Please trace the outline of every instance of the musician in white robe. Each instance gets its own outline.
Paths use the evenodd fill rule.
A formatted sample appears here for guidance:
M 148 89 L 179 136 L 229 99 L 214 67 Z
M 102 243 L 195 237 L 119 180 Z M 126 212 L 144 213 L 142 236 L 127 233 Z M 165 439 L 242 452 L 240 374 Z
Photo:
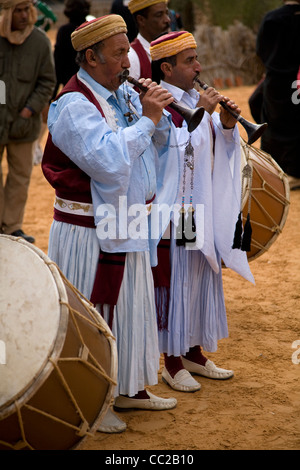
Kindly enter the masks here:
M 118 375 L 114 406 L 120 409 L 134 408 L 156 410 L 170 409 L 176 406 L 176 399 L 157 397 L 146 390 L 146 386 L 155 385 L 158 379 L 159 355 L 153 282 L 150 262 L 155 263 L 156 240 L 148 238 L 148 227 L 151 223 L 152 214 L 148 216 L 147 203 L 155 200 L 174 203 L 177 194 L 178 178 L 171 179 L 164 185 L 164 172 L 169 173 L 168 166 L 178 167 L 178 156 L 171 154 L 172 162 L 168 157 L 168 147 L 173 129 L 170 116 L 162 115 L 164 107 L 174 100 L 165 89 L 152 83 L 149 78 L 144 85 L 150 89 L 141 97 L 121 80 L 121 73 L 129 68 L 127 31 L 125 21 L 118 15 L 108 15 L 83 24 L 72 33 L 72 42 L 80 68 L 79 72 L 71 78 L 56 101 L 51 104 L 48 118 L 49 134 L 42 165 L 44 175 L 56 191 L 54 217 L 49 240 L 49 257 L 56 262 L 70 282 L 96 305 L 101 304 L 101 311 L 109 324 L 116 339 L 118 355 Z M 142 211 L 146 236 L 133 238 L 129 229 L 135 224 L 129 213 L 137 204 Z M 127 426 L 109 410 L 99 429 L 105 432 L 120 432 Z M 116 234 L 101 236 L 101 228 L 107 224 L 112 210 L 115 216 Z M 152 138 L 157 140 L 157 146 L 153 142 Z
M 160 349 L 164 354 L 165 362 L 162 377 L 173 389 L 188 392 L 199 390 L 201 386 L 190 373 L 215 379 L 227 379 L 233 376 L 233 371 L 219 368 L 203 355 L 201 347 L 208 352 L 216 352 L 218 340 L 228 337 L 228 330 L 222 280 L 222 260 L 227 267 L 232 269 L 249 281 L 255 283 L 248 264 L 246 251 L 232 248 L 236 224 L 241 204 L 240 140 L 236 120 L 222 108 L 220 114 L 214 111 L 220 101 L 225 100 L 237 113 L 242 112 L 233 102 L 221 95 L 213 88 L 209 88 L 200 95 L 194 88 L 196 76 L 202 71 L 197 56 L 196 43 L 192 34 L 183 31 L 168 33 L 151 43 L 152 69 L 152 78 L 168 90 L 180 104 L 192 108 L 203 106 L 206 111 L 200 124 L 192 133 L 188 132 L 186 123 L 171 110 L 177 130 L 177 138 L 182 164 L 181 181 L 177 202 L 185 211 L 185 226 L 182 234 L 182 213 L 174 215 L 171 230 L 169 258 L 166 254 L 167 240 L 162 241 L 158 267 L 153 269 L 155 283 Z M 193 214 L 195 226 L 187 224 Z

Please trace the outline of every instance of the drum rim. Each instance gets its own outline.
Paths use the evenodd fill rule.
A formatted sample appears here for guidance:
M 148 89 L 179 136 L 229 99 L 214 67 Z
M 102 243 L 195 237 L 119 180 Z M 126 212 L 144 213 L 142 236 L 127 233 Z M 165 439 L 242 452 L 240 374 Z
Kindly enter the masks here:
M 280 230 L 274 233 L 264 247 L 260 249 L 257 253 L 252 256 L 248 258 L 248 263 L 256 259 L 268 251 L 271 246 L 275 241 L 278 237 L 282 231 L 287 219 L 289 211 L 290 201 L 290 187 L 286 173 L 282 169 L 279 164 L 275 161 L 271 155 L 264 151 L 253 146 L 248 144 L 241 136 L 240 138 L 242 151 L 244 152 L 245 147 L 253 149 L 258 152 L 271 163 L 277 169 L 279 174 L 281 174 L 284 187 L 285 191 L 285 198 L 288 202 L 284 207 L 282 216 L 280 224 L 278 226 Z M 243 210 L 247 202 L 249 195 L 249 189 L 247 189 L 245 194 L 242 199 L 242 210 Z M 247 198 L 245 197 L 247 193 Z
M 51 349 L 49 349 L 47 357 L 31 381 L 25 385 L 25 387 L 7 401 L 7 402 L 0 406 L 0 420 L 6 418 L 13 413 L 25 403 L 33 397 L 36 391 L 47 379 L 54 369 L 54 366 L 49 359 L 54 360 L 59 357 L 63 347 L 67 331 L 69 315 L 68 306 L 67 308 L 68 299 L 66 289 L 60 276 L 59 271 L 56 265 L 42 250 L 31 244 L 21 238 L 17 238 L 9 235 L 0 234 L 0 238 L 5 238 L 25 246 L 33 251 L 44 261 L 46 266 L 50 271 L 55 283 L 60 301 L 60 316 L 58 324 L 56 337 L 53 341 Z
M 111 364 L 109 376 L 115 382 L 117 382 L 118 361 L 117 356 L 117 348 L 116 341 L 111 330 L 106 322 L 99 312 L 92 306 L 86 302 L 82 299 L 83 303 L 87 305 L 88 307 L 93 313 L 101 325 L 106 331 L 108 333 L 106 337 L 109 343 L 111 351 Z M 109 408 L 113 397 L 113 393 L 115 386 L 111 381 L 108 387 L 108 391 L 105 398 L 102 408 L 94 422 L 91 426 L 90 431 L 92 434 L 97 431 L 103 419 Z M 72 448 L 79 450 L 80 448 L 90 436 L 86 435 Z

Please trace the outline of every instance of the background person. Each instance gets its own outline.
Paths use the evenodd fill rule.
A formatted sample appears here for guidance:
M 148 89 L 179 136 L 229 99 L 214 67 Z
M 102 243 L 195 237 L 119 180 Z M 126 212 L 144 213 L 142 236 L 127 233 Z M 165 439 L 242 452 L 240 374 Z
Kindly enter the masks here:
M 135 19 L 138 29 L 138 34 L 136 38 L 131 44 L 129 55 L 130 65 L 130 74 L 134 79 L 145 78 L 151 78 L 151 65 L 150 42 L 157 38 L 159 35 L 170 30 L 171 20 L 168 13 L 168 0 L 130 0 L 128 6 Z
M 291 88 L 295 81 L 300 62 L 300 0 L 294 1 L 285 1 L 283 6 L 267 13 L 261 23 L 257 38 L 257 54 L 261 59 L 265 67 L 265 78 L 263 87 L 262 122 L 267 122 L 268 126 L 261 139 L 261 148 L 272 156 L 289 177 L 291 188 L 300 185 L 300 131 L 300 106 L 292 102 L 292 95 L 296 89 Z
M 54 50 L 54 56 L 56 75 L 56 86 L 52 97 L 55 98 L 60 86 L 64 86 L 73 75 L 78 72 L 79 68 L 76 62 L 76 52 L 72 46 L 71 37 L 72 32 L 80 25 L 86 21 L 91 9 L 91 4 L 89 0 L 65 0 L 64 5 L 65 5 L 64 14 L 68 19 L 69 21 L 58 28 Z
M 56 23 L 57 19 L 50 7 L 45 3 L 39 0 L 33 0 L 33 4 L 37 9 L 38 13 L 38 17 L 35 25 L 44 31 L 48 32 L 52 25 Z M 35 142 L 33 152 L 33 161 L 34 165 L 38 165 L 41 163 L 43 152 L 42 148 L 43 144 L 43 139 L 47 129 L 47 117 L 49 106 L 49 104 L 47 104 L 42 111 L 41 115 L 42 117 L 42 121 L 40 133 L 38 138 Z
M 65 0 L 64 4 L 65 4 L 64 14 L 69 19 L 68 23 L 61 26 L 58 30 L 56 37 L 56 42 L 54 48 L 54 59 L 56 75 L 56 85 L 54 89 L 52 99 L 55 98 L 60 87 L 65 85 L 68 81 L 78 70 L 78 66 L 75 61 L 76 53 L 72 47 L 71 38 L 71 33 L 81 24 L 86 21 L 90 12 L 90 2 L 87 0 Z M 37 165 L 41 163 L 43 153 L 42 144 L 47 128 L 47 119 L 49 107 L 49 103 L 42 112 L 42 128 L 37 142 L 36 143 L 34 153 L 34 164 Z M 38 2 L 34 5 L 41 7 L 40 2 Z M 46 21 L 45 25 L 50 25 Z
M 6 101 L 5 106 L 0 106 L 0 162 L 6 149 L 8 172 L 5 185 L 3 181 L 2 168 L 0 178 L 0 230 L 6 234 L 22 237 L 30 243 L 34 243 L 34 237 L 25 234 L 22 229 L 23 220 L 33 163 L 33 152 L 34 142 L 38 138 L 41 127 L 41 112 L 50 99 L 55 85 L 55 72 L 51 44 L 45 33 L 34 26 L 37 18 L 37 12 L 31 1 L 9 0 L 1 0 L 0 35 L 0 48 L 2 56 L 2 66 L 0 70 L 0 80 L 6 84 Z
M 127 27 L 127 35 L 130 43 L 135 39 L 138 33 L 136 22 L 133 16 L 128 8 L 128 5 L 130 0 L 114 0 L 112 4 L 110 13 L 114 14 L 118 14 L 123 17 L 123 18 L 126 23 Z

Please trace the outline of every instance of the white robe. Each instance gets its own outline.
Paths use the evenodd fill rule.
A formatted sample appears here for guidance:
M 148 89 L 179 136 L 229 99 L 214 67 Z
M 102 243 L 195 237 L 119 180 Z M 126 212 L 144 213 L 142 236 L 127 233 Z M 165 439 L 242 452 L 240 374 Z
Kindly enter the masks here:
M 155 302 L 151 264 L 156 265 L 156 247 L 162 232 L 169 221 L 161 224 L 160 230 L 155 231 L 156 237 L 150 237 L 152 213 L 148 216 L 144 210 L 142 216 L 149 226 L 145 236 L 137 239 L 130 237 L 129 230 L 124 238 L 118 237 L 100 239 L 99 228 L 107 223 L 107 216 L 98 210 L 106 204 L 114 209 L 113 215 L 117 214 L 116 227 L 120 228 L 120 201 L 126 200 L 129 210 L 136 202 L 144 208 L 146 200 L 156 193 L 155 204 L 165 203 L 172 205 L 176 198 L 179 179 L 179 157 L 175 152 L 170 153 L 168 144 L 173 142 L 174 135 L 168 115 L 164 117 L 156 128 L 150 119 L 143 116 L 138 94 L 129 87 L 127 91 L 124 84 L 114 95 L 92 79 L 84 70 L 80 69 L 78 76 L 91 90 L 99 101 L 107 119 L 102 117 L 96 107 L 80 93 L 69 93 L 51 105 L 48 120 L 49 129 L 55 144 L 90 177 L 95 220 L 97 230 L 54 221 L 51 230 L 49 242 L 49 257 L 58 264 L 66 276 L 86 297 L 90 298 L 99 256 L 99 245 L 104 252 L 127 252 L 124 274 L 117 304 L 115 308 L 112 329 L 117 341 L 118 356 L 118 385 L 115 392 L 133 396 L 147 385 L 156 385 L 159 365 L 159 354 L 156 321 Z M 132 105 L 142 117 L 129 123 L 125 115 L 129 109 L 126 99 L 129 92 L 132 96 Z M 166 178 L 172 167 L 173 179 Z M 131 220 L 128 213 L 128 227 Z
M 192 200 L 195 210 L 196 230 L 197 234 L 196 245 L 192 248 L 177 247 L 175 241 L 171 241 L 171 280 L 168 325 L 168 329 L 159 331 L 160 351 L 177 356 L 184 354 L 193 346 L 200 345 L 207 351 L 216 351 L 218 340 L 228 336 L 228 332 L 222 280 L 222 260 L 227 267 L 232 269 L 249 281 L 254 283 L 254 279 L 249 267 L 246 252 L 232 248 L 236 221 L 240 210 L 241 198 L 241 158 L 240 139 L 237 126 L 232 130 L 224 130 L 220 121 L 218 112 L 211 116 L 205 112 L 202 122 L 191 134 L 191 141 L 194 148 L 194 187 L 192 193 Z M 194 89 L 189 93 L 161 81 L 161 85 L 168 89 L 179 103 L 194 109 L 200 96 Z M 185 144 L 190 138 L 185 121 L 181 128 L 177 128 L 177 138 L 183 167 Z M 189 205 L 191 170 L 186 169 L 185 197 L 186 209 Z M 163 289 L 156 289 L 157 304 L 167 307 Z M 180 205 L 182 200 L 182 180 L 176 202 Z M 211 117 L 215 133 L 214 142 L 210 123 Z M 173 219 L 176 226 L 178 223 L 178 215 Z

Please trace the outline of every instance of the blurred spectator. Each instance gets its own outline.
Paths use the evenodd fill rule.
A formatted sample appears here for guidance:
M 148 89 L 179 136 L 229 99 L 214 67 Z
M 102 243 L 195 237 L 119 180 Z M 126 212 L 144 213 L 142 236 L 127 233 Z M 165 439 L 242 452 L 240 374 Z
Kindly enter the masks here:
M 56 16 L 51 9 L 47 4 L 39 0 L 33 0 L 33 3 L 36 8 L 38 12 L 38 17 L 35 25 L 47 33 L 51 27 L 57 20 Z M 40 134 L 38 139 L 35 141 L 33 149 L 33 162 L 35 166 L 41 163 L 43 152 L 42 147 L 42 143 L 45 133 L 47 129 L 47 119 L 49 104 L 47 104 L 41 113 L 42 117 L 42 121 Z
M 56 42 L 54 50 L 54 57 L 57 81 L 53 96 L 53 99 L 56 95 L 60 86 L 61 85 L 65 85 L 73 75 L 77 72 L 79 68 L 75 61 L 76 52 L 72 46 L 71 39 L 71 33 L 80 25 L 86 21 L 86 18 L 90 13 L 91 4 L 89 0 L 65 0 L 64 4 L 65 4 L 64 14 L 70 21 L 60 27 L 57 33 Z
M 183 26 L 181 17 L 179 13 L 174 10 L 170 9 L 169 10 L 169 16 L 171 20 L 171 25 L 170 23 L 171 31 L 179 31 L 183 29 Z
M 43 30 L 47 32 L 51 27 L 57 20 L 56 16 L 51 9 L 47 4 L 39 0 L 34 0 L 33 3 L 35 7 L 39 10 L 39 15 L 35 24 L 35 26 L 36 26 Z
M 8 167 L 8 174 L 4 185 L 0 166 L 0 231 L 6 234 L 24 238 L 27 242 L 34 243 L 34 237 L 25 234 L 22 229 L 23 220 L 32 170 L 34 141 L 38 138 L 41 126 L 41 112 L 50 99 L 55 85 L 55 75 L 51 43 L 45 32 L 36 27 L 37 12 L 31 0 L 0 0 L 1 13 L 0 20 L 0 45 L 1 57 L 0 80 L 6 84 L 6 99 L 5 106 L 0 106 L 0 163 L 5 149 Z
M 52 98 L 56 96 L 60 85 L 64 86 L 72 76 L 78 71 L 78 67 L 75 62 L 75 58 L 76 54 L 72 46 L 70 37 L 72 32 L 81 24 L 86 21 L 86 17 L 90 11 L 90 0 L 65 0 L 64 5 L 65 5 L 64 14 L 69 19 L 68 23 L 61 26 L 57 33 L 56 42 L 54 52 L 54 57 L 56 73 L 56 84 Z M 43 156 L 42 141 L 47 130 L 47 120 L 49 104 L 47 104 L 42 113 L 42 125 L 39 137 L 34 146 L 34 165 L 40 164 Z M 50 20 L 52 20 L 51 10 L 42 1 L 38 0 L 34 2 L 35 7 L 42 12 L 44 16 L 39 16 L 36 26 L 48 32 L 50 25 Z
M 263 83 L 263 93 L 262 120 L 268 122 L 268 128 L 263 135 L 261 141 L 261 148 L 270 154 L 290 177 L 291 189 L 297 179 L 300 185 L 300 106 L 292 98 L 295 91 L 295 82 L 300 62 L 300 0 L 295 1 L 285 1 L 283 6 L 267 13 L 263 19 L 257 37 L 257 53 L 265 67 L 265 79 Z
M 150 42 L 154 40 L 160 35 L 169 31 L 171 22 L 168 9 L 168 0 L 130 0 L 128 6 L 130 11 L 134 17 L 139 31 L 137 36 L 131 44 L 131 47 L 128 55 L 130 63 L 130 74 L 134 79 L 145 78 L 151 78 L 151 65 Z
M 110 13 L 117 14 L 118 14 L 123 17 L 124 20 L 127 26 L 128 31 L 127 34 L 130 43 L 131 42 L 137 37 L 138 31 L 136 23 L 133 16 L 129 10 L 128 7 L 129 0 L 114 0 L 112 4 L 111 10 Z

